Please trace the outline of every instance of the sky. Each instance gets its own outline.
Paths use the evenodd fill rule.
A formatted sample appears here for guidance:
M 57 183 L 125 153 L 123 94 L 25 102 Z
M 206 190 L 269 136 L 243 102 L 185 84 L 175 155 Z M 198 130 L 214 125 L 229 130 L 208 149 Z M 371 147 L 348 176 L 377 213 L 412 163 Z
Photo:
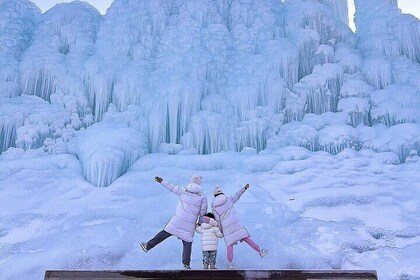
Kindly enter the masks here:
M 409 13 L 415 16 L 420 19 L 420 0 L 398 0 L 399 6 L 403 13 Z M 68 2 L 72 2 L 72 0 L 30 0 L 33 2 L 44 12 L 49 9 L 53 6 L 58 3 Z M 101 13 L 101 14 L 105 14 L 107 9 L 111 4 L 114 0 L 84 0 L 97 8 Z M 353 17 L 355 9 L 353 0 L 349 0 L 349 7 L 350 27 L 355 31 L 355 27 L 353 21 Z

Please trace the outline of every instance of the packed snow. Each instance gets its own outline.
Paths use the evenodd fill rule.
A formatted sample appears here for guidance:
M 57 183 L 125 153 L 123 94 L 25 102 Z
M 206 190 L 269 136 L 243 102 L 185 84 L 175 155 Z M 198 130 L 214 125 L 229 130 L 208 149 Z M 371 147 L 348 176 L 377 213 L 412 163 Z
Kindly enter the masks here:
M 244 268 L 377 269 L 381 279 L 415 279 L 420 276 L 418 251 L 420 246 L 419 210 L 420 98 L 420 21 L 411 15 L 401 13 L 396 0 L 355 0 L 357 33 L 353 33 L 348 26 L 347 0 L 184 0 L 115 0 L 104 16 L 86 2 L 62 3 L 43 13 L 29 0 L 0 0 L 0 198 L 0 279 L 41 279 L 45 269 L 179 269 L 180 259 L 179 243 L 174 237 L 145 255 L 138 250 L 138 243 L 152 237 L 170 218 L 176 198 L 152 181 L 157 174 L 179 185 L 186 184 L 190 175 L 198 174 L 204 177 L 204 191 L 210 198 L 215 185 L 219 183 L 226 192 L 232 193 L 243 184 L 250 183 L 251 188 L 238 203 L 237 210 L 253 238 L 272 251 L 263 261 L 242 245 L 235 250 L 235 267 Z M 193 245 L 193 268 L 201 267 L 199 246 Z M 219 267 L 226 267 L 225 248 L 220 245 Z
M 182 244 L 175 238 L 170 238 L 146 254 L 137 247 L 139 243 L 147 240 L 164 227 L 173 214 L 178 198 L 152 180 L 156 174 L 178 185 L 186 185 L 191 175 L 198 174 L 204 177 L 203 188 L 210 201 L 216 184 L 220 184 L 226 193 L 231 194 L 248 182 L 252 186 L 237 203 L 236 208 L 244 225 L 258 244 L 270 249 L 270 253 L 263 259 L 245 245 L 241 244 L 235 247 L 234 267 L 242 269 L 376 269 L 380 279 L 414 279 L 420 275 L 418 250 L 420 229 L 418 211 L 420 161 L 418 155 L 411 155 L 405 164 L 400 164 L 397 156 L 393 152 L 378 153 L 368 150 L 357 151 L 346 149 L 335 156 L 325 152 L 311 152 L 301 147 L 286 147 L 257 153 L 245 152 L 241 153 L 229 152 L 206 155 L 171 155 L 160 153 L 149 154 L 136 161 L 125 175 L 121 176 L 109 188 L 96 188 L 84 180 L 82 166 L 74 156 L 68 154 L 48 155 L 38 150 L 23 151 L 13 148 L 2 154 L 0 160 L 0 194 L 3 199 L 0 205 L 2 230 L 0 236 L 1 279 L 42 279 L 45 269 L 179 269 L 182 265 L 181 260 Z M 196 234 L 193 246 L 192 269 L 202 269 L 200 237 Z M 219 244 L 217 264 L 219 268 L 227 268 L 226 249 L 221 240 Z

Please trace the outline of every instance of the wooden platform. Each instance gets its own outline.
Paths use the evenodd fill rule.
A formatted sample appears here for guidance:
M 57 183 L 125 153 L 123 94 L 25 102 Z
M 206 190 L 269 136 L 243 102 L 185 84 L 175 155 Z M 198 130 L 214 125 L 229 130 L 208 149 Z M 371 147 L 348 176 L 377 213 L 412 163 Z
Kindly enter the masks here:
M 377 280 L 377 276 L 376 271 L 356 271 L 334 270 L 176 270 L 150 271 L 142 270 L 130 271 L 46 271 L 45 276 L 45 280 L 73 280 L 77 279 L 84 280 L 108 280 L 113 279 L 117 280 L 134 279 L 148 279 L 152 280 L 175 279 L 187 280 L 216 279 L 226 280 L 259 279 L 303 280 L 360 280 L 364 279 L 369 280 Z

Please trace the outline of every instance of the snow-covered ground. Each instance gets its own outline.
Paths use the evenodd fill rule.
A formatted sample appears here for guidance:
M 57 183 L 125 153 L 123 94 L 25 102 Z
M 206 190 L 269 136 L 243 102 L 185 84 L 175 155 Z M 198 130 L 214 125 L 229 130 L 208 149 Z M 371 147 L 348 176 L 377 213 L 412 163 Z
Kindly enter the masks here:
M 205 193 L 210 196 L 217 183 L 229 194 L 249 182 L 252 187 L 238 203 L 237 209 L 253 238 L 272 251 L 263 261 L 243 243 L 236 248 L 235 266 L 239 268 L 312 268 L 377 269 L 382 280 L 420 279 L 420 196 L 420 20 L 399 10 L 397 0 L 355 0 L 357 33 L 348 28 L 347 0 L 115 0 L 104 16 L 86 2 L 61 3 L 43 14 L 30 0 L 0 0 L 0 279 L 42 279 L 44 269 L 127 269 L 180 268 L 181 243 L 174 238 L 146 254 L 138 250 L 138 244 L 148 239 L 164 226 L 173 213 L 177 198 L 154 182 L 154 176 L 159 175 L 174 183 L 184 185 L 192 174 L 203 175 Z M 193 255 L 193 268 L 201 268 L 201 252 L 196 238 Z M 221 244 L 218 259 L 219 267 L 226 267 L 225 248 Z
M 416 155 L 403 164 L 397 164 L 398 158 L 394 153 L 377 153 L 367 150 L 357 152 L 347 149 L 335 156 L 322 152 L 311 152 L 301 147 L 289 147 L 258 153 L 239 153 L 229 152 L 206 155 L 183 155 L 149 154 L 136 161 L 126 173 L 107 188 L 95 187 L 84 180 L 81 163 L 72 155 L 48 155 L 38 151 L 23 152 L 18 149 L 12 149 L 0 156 L 0 225 L 0 279 L 42 279 L 44 271 L 50 269 L 180 269 L 182 244 L 174 236 L 146 254 L 137 247 L 139 243 L 150 238 L 162 228 L 173 214 L 178 198 L 152 180 L 156 174 L 176 184 L 185 185 L 192 174 L 204 176 L 204 191 L 210 201 L 215 184 L 220 184 L 225 193 L 233 193 L 245 183 L 250 183 L 251 187 L 238 202 L 236 207 L 243 222 L 256 242 L 271 251 L 263 260 L 245 244 L 236 245 L 234 263 L 237 268 L 272 269 L 304 268 L 319 269 L 377 269 L 380 279 L 417 279 L 420 274 L 420 221 L 419 217 L 420 177 L 420 161 Z M 198 234 L 193 245 L 192 269 L 201 269 L 201 249 Z M 227 266 L 225 245 L 220 240 L 217 264 L 222 269 Z

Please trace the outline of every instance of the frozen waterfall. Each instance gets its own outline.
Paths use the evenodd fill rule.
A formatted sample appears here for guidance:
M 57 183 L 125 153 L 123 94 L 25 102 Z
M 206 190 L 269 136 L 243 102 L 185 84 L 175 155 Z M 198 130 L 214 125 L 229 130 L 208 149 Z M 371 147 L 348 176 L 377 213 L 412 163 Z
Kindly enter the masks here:
M 292 145 L 335 154 L 347 149 L 370 149 L 380 152 L 394 152 L 402 162 L 409 155 L 420 153 L 416 132 L 418 128 L 420 101 L 420 49 L 419 20 L 410 15 L 400 14 L 396 0 L 355 0 L 357 35 L 348 28 L 348 9 L 346 0 L 201 0 L 170 1 L 162 0 L 115 0 L 103 17 L 87 3 L 77 1 L 57 5 L 43 14 L 29 0 L 0 0 L 0 153 L 13 149 L 36 149 L 48 153 L 71 153 L 79 159 L 85 178 L 94 185 L 107 186 L 128 171 L 131 165 L 145 153 L 194 154 L 208 154 L 229 151 L 248 153 Z

